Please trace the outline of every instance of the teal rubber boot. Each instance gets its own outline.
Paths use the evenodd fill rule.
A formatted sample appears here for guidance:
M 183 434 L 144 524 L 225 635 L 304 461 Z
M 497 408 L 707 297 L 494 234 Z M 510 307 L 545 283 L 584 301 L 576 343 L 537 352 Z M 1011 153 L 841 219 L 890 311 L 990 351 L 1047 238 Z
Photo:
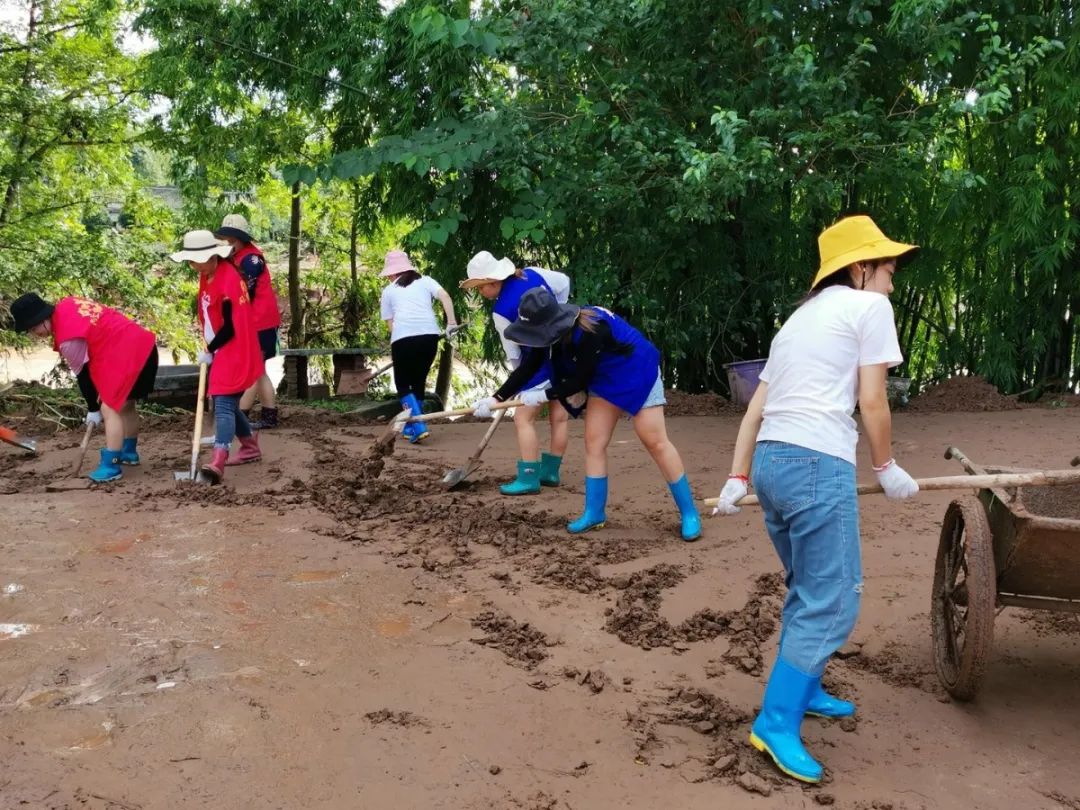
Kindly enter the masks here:
M 681 534 L 684 541 L 690 542 L 698 539 L 701 534 L 701 518 L 694 502 L 692 493 L 685 473 L 679 480 L 669 484 L 670 490 L 681 515 Z
M 540 485 L 545 486 L 555 487 L 560 485 L 560 469 L 562 461 L 562 456 L 558 456 L 547 453 L 542 453 L 540 464 Z
M 416 443 L 428 437 L 430 434 L 425 423 L 421 421 L 407 423 L 402 432 L 411 443 Z M 422 405 L 414 394 L 410 394 L 400 399 L 403 408 L 410 409 L 412 416 L 421 416 L 423 413 Z
M 119 460 L 122 465 L 137 466 L 141 462 L 137 450 L 138 437 L 131 437 L 123 439 L 122 448 L 119 455 Z
M 852 716 L 856 713 L 856 707 L 854 703 L 832 696 L 822 688 L 819 681 L 815 690 L 811 697 L 805 713 L 807 715 L 836 719 Z
M 119 462 L 120 451 L 105 448 L 100 451 L 100 462 L 98 467 L 87 476 L 94 482 L 101 483 L 117 480 L 121 478 L 123 474 Z
M 539 493 L 541 489 L 540 478 L 540 467 L 538 462 L 532 461 L 518 460 L 517 465 L 518 473 L 514 481 L 500 486 L 500 492 L 504 495 L 513 496 Z
M 608 477 L 585 477 L 585 511 L 581 517 L 567 525 L 567 530 L 572 534 L 579 534 L 594 529 L 604 527 L 606 520 L 606 504 L 608 493 Z
M 757 750 L 768 754 L 782 772 L 800 781 L 811 783 L 820 783 L 824 769 L 806 750 L 800 737 L 800 726 L 811 697 L 820 686 L 820 678 L 806 674 L 778 659 L 773 669 L 764 694 L 762 709 L 753 724 L 749 742 Z

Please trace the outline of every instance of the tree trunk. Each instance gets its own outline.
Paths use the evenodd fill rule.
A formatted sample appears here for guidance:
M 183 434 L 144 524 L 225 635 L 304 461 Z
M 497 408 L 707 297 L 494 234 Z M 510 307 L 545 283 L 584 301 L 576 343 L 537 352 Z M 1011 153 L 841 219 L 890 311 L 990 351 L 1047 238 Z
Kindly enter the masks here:
M 436 393 L 443 404 L 444 408 L 448 408 L 453 366 L 453 349 L 450 341 L 446 339 L 443 343 L 439 359 L 439 364 L 436 382 Z
M 290 228 L 288 258 L 288 286 L 290 313 L 289 343 L 291 348 L 301 348 L 304 342 L 304 315 L 301 302 L 300 285 L 300 227 L 301 223 L 300 182 L 292 185 Z
M 23 101 L 28 105 L 21 113 L 18 141 L 13 151 L 6 184 L 0 209 L 0 227 L 8 222 L 16 201 L 21 179 L 21 174 L 24 170 L 25 151 L 30 137 L 32 110 L 29 102 Z M 35 42 L 37 38 L 38 14 L 39 3 L 35 0 L 30 3 L 27 39 L 26 63 L 24 67 L 21 83 L 23 91 L 29 91 L 34 79 L 34 61 Z

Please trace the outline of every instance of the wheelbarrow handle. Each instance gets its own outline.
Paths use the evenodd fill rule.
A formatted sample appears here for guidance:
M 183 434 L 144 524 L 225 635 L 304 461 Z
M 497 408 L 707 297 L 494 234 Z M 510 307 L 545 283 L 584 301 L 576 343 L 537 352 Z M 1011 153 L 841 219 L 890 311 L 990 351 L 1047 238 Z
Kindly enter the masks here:
M 915 480 L 922 491 L 1010 488 L 1026 486 L 1049 486 L 1073 484 L 1080 484 L 1080 470 L 1051 470 L 1019 473 L 1011 473 L 947 476 L 919 479 Z M 865 484 L 857 486 L 857 495 L 884 493 L 884 489 L 878 484 Z M 738 501 L 736 505 L 741 506 L 759 505 L 758 496 L 748 495 Z M 715 507 L 719 502 L 719 498 L 706 498 L 703 503 L 708 507 Z

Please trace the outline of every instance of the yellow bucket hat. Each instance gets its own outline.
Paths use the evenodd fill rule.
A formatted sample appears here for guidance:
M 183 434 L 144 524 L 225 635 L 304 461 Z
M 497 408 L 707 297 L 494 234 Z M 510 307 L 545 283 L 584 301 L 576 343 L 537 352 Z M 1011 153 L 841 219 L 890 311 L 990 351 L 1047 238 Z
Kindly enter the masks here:
M 860 215 L 842 219 L 822 232 L 817 239 L 821 263 L 810 289 L 817 286 L 823 279 L 856 262 L 899 257 L 919 247 L 890 240 L 868 216 Z

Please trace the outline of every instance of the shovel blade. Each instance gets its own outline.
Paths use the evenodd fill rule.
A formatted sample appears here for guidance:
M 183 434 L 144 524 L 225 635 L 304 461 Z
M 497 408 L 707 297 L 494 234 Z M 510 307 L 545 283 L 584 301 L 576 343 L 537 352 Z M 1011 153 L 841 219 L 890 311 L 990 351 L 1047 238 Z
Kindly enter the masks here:
M 201 469 L 195 473 L 194 478 L 189 470 L 183 471 L 174 471 L 174 481 L 184 481 L 202 484 L 212 485 L 214 482 L 209 479 Z
M 37 444 L 35 440 L 23 438 L 16 434 L 13 430 L 6 428 L 0 428 L 0 441 L 19 447 L 31 453 L 37 454 Z
M 479 463 L 475 463 L 471 461 L 465 467 L 453 469 L 447 472 L 441 480 L 446 489 L 453 489 L 461 484 L 474 472 L 480 467 Z

